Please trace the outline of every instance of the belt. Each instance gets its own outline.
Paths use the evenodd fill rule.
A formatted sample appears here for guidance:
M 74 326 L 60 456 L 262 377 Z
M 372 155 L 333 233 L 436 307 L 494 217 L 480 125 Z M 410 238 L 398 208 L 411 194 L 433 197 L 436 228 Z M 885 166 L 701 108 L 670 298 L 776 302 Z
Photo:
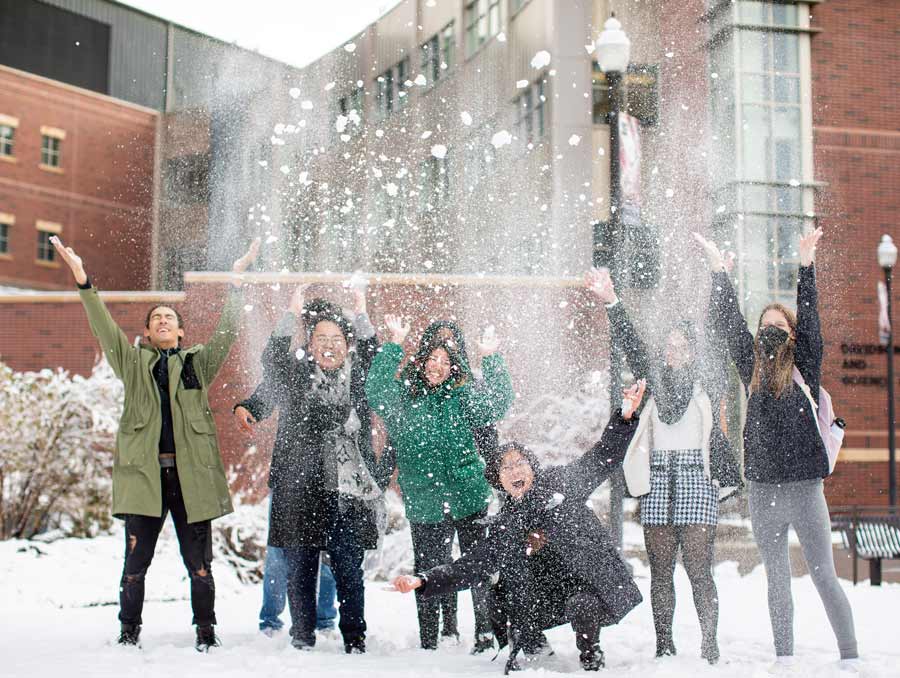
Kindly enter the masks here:
M 175 468 L 176 464 L 175 454 L 169 453 L 159 453 L 159 463 L 161 468 Z

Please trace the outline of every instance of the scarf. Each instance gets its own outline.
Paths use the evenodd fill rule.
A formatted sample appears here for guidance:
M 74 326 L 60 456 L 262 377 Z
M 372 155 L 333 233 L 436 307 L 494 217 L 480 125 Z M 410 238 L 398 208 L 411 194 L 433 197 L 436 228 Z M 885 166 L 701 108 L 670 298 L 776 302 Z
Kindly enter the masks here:
M 693 387 L 695 376 L 693 366 L 686 367 L 676 370 L 664 365 L 658 386 L 654 395 L 660 420 L 666 424 L 671 425 L 677 423 L 684 415 L 693 396 Z
M 323 407 L 338 415 L 330 421 L 323 435 L 323 468 L 325 487 L 337 489 L 340 494 L 363 500 L 372 500 L 381 496 L 381 491 L 371 474 L 359 448 L 358 438 L 362 424 L 351 402 L 350 390 L 351 380 L 351 361 L 349 357 L 338 370 L 326 374 L 315 362 L 311 373 L 310 406 Z

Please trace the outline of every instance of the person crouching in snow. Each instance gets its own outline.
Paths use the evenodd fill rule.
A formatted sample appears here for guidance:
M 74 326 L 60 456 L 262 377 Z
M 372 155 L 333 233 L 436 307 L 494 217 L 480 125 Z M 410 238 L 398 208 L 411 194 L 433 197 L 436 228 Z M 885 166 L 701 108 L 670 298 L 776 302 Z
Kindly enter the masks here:
M 436 597 L 455 590 L 462 590 L 499 572 L 499 580 L 494 592 L 500 617 L 506 617 L 511 631 L 511 649 L 505 672 L 521 670 L 520 651 L 526 663 L 551 652 L 541 631 L 571 622 L 583 669 L 591 671 L 604 667 L 604 655 L 599 645 L 600 628 L 616 624 L 643 599 L 607 532 L 588 505 L 587 499 L 621 464 L 638 423 L 635 413 L 647 385 L 642 380 L 624 392 L 622 410 L 613 414 L 600 441 L 574 463 L 543 470 L 532 452 L 517 443 L 505 444 L 486 466 L 485 477 L 495 487 L 503 489 L 510 497 L 490 523 L 487 539 L 452 564 L 439 566 L 413 576 L 397 576 L 392 585 L 403 594 L 417 589 L 421 597 Z M 504 646 L 504 629 L 496 628 L 497 637 Z

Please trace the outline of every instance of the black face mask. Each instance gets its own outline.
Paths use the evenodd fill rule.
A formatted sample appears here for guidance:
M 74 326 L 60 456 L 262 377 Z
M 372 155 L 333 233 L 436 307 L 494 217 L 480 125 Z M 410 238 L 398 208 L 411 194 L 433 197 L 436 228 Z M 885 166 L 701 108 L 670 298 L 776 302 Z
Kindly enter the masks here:
M 768 326 L 763 328 L 758 332 L 757 341 L 763 353 L 769 357 L 773 356 L 780 347 L 788 341 L 789 333 L 775 326 Z

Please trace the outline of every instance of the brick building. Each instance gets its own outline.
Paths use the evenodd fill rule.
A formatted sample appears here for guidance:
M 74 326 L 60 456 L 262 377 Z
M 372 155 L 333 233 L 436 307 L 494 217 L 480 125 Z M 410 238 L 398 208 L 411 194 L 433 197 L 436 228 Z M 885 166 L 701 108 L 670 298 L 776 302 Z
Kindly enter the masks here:
M 881 234 L 896 226 L 900 121 L 895 90 L 900 5 L 876 0 L 793 1 L 711 0 L 632 2 L 621 0 L 405 0 L 374 24 L 303 71 L 266 77 L 268 88 L 255 88 L 246 65 L 242 92 L 217 99 L 203 70 L 177 67 L 159 109 L 165 111 L 161 185 L 172 193 L 161 198 L 162 243 L 153 248 L 169 285 L 187 267 L 221 269 L 252 231 L 274 236 L 264 256 L 267 270 L 313 271 L 363 269 L 416 276 L 472 274 L 469 291 L 449 285 L 421 286 L 406 294 L 384 287 L 372 307 L 377 318 L 388 307 L 456 315 L 471 332 L 492 317 L 519 340 L 513 374 L 526 399 L 546 384 L 562 393 L 587 371 L 606 369 L 603 315 L 579 309 L 579 295 L 564 288 L 591 261 L 609 213 L 607 85 L 588 48 L 612 9 L 633 41 L 628 104 L 642 124 L 641 222 L 619 254 L 627 267 L 638 253 L 659 269 L 651 284 L 621 291 L 648 337 L 674 315 L 700 316 L 708 278 L 690 239 L 691 230 L 706 230 L 740 254 L 735 277 L 750 322 L 770 299 L 793 303 L 797 239 L 804 229 L 821 223 L 828 232 L 818 260 L 822 313 L 827 345 L 824 381 L 848 424 L 846 448 L 827 489 L 833 503 L 882 503 L 887 485 L 884 356 L 877 346 L 875 284 L 880 275 L 873 253 Z M 229 455 L 240 457 L 244 444 L 227 421 L 229 398 L 249 388 L 257 372 L 258 349 L 274 316 L 255 317 L 222 381 L 223 395 L 215 404 Z M 183 304 L 189 317 L 212 318 L 209 279 L 190 277 Z M 0 328 L 0 349 L 13 367 L 38 367 L 33 346 L 8 346 L 15 336 Z M 476 281 L 478 272 L 533 277 L 510 296 Z M 181 30 L 144 15 L 140 23 L 150 36 Z M 289 85 L 292 102 L 272 117 L 261 116 L 269 101 L 282 102 Z M 68 323 L 80 323 L 77 305 L 52 307 Z M 42 336 L 60 336 L 32 313 L 28 322 Z M 41 356 L 79 369 L 64 350 Z M 554 291 L 537 294 L 541 275 L 555 276 Z M 90 1 L 95 17 L 104 13 L 114 3 Z M 258 197 L 268 211 L 246 216 Z M 76 0 L 52 0 L 53 6 L 82 7 Z M 260 279 L 260 301 L 275 279 Z M 504 130 L 508 143 L 491 143 Z M 730 428 L 739 430 L 738 406 Z M 551 62 L 533 58 L 544 50 Z

